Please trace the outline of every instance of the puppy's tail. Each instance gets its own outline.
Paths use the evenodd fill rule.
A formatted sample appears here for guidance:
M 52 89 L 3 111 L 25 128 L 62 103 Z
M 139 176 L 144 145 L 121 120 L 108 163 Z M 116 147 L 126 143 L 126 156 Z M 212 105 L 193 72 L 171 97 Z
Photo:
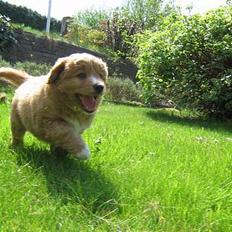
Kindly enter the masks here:
M 16 87 L 17 87 L 30 78 L 31 76 L 25 72 L 16 70 L 17 69 L 9 68 L 0 68 L 0 79 L 1 79 L 6 82 L 11 84 Z

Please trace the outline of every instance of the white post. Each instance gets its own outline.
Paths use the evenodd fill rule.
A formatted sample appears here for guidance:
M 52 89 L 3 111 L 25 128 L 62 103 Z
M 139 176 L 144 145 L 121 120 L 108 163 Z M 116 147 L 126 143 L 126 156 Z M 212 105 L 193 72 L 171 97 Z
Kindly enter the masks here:
M 175 0 L 172 0 L 172 7 L 175 8 Z
M 49 0 L 48 12 L 46 26 L 46 33 L 48 33 L 49 35 L 50 29 L 50 24 L 51 12 L 51 8 L 52 0 Z

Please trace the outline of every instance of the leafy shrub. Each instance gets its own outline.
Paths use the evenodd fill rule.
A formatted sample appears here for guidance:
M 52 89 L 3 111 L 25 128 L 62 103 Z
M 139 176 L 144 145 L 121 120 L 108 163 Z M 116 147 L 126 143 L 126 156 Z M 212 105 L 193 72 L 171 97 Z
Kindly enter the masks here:
M 115 52 L 117 52 L 118 56 L 124 58 L 133 56 L 134 52 L 133 40 L 133 36 L 141 29 L 135 21 L 129 17 L 129 15 L 126 10 L 122 8 L 122 9 L 115 10 L 112 14 L 111 18 L 104 24 L 102 24 L 102 27 L 105 34 L 105 46 L 106 46 L 111 49 Z
M 69 32 L 65 36 L 69 41 L 73 42 L 78 45 L 88 47 L 93 49 L 102 50 L 101 48 L 107 49 L 111 49 L 113 52 L 122 57 L 126 57 L 132 45 L 133 38 L 131 37 L 137 32 L 137 25 L 131 18 L 129 19 L 129 15 L 124 8 L 120 8 L 112 11 L 108 11 L 92 9 L 88 9 L 80 12 L 74 17 L 69 27 Z
M 120 102 L 128 102 L 126 101 L 133 102 L 141 102 L 140 96 L 142 92 L 142 89 L 138 86 L 133 83 L 130 79 L 124 79 L 113 77 L 114 78 L 109 78 L 109 80 L 107 82 L 107 92 L 105 98 L 108 100 Z
M 87 9 L 79 12 L 75 15 L 73 21 L 72 19 L 72 24 L 81 26 L 85 26 L 92 29 L 97 29 L 101 28 L 101 23 L 109 19 L 109 14 L 107 11 L 99 9 L 99 11 L 93 8 L 91 9 Z
M 104 47 L 105 35 L 105 34 L 101 27 L 102 22 L 108 18 L 109 17 L 106 11 L 102 10 L 88 9 L 83 11 L 82 11 L 75 15 L 76 16 L 72 19 L 68 29 L 68 33 L 65 36 L 69 41 L 74 43 L 80 46 L 85 47 L 99 51 L 101 47 Z
M 100 31 L 96 29 L 91 29 L 85 26 L 76 24 L 72 24 L 70 27 L 70 30 L 66 37 L 69 41 L 74 43 L 80 46 L 86 47 L 94 49 L 95 47 L 102 46 L 104 42 L 104 32 Z
M 232 117 L 232 43 L 232 7 L 226 7 L 208 13 L 204 16 L 196 15 L 190 17 L 182 16 L 175 16 L 167 18 L 159 31 L 155 32 L 148 32 L 139 36 L 137 44 L 139 48 L 138 64 L 139 68 L 138 78 L 139 78 L 146 91 L 145 97 L 148 102 L 155 94 L 161 94 L 173 100 L 179 104 L 196 108 L 209 115 L 224 116 Z
M 13 5 L 6 2 L 0 1 L 0 14 L 5 15 L 10 18 L 11 18 L 12 22 L 17 23 L 26 24 L 24 25 L 29 26 L 35 29 L 41 30 L 45 30 L 46 22 L 46 17 L 41 15 L 37 12 L 29 9 L 25 7 Z M 61 22 L 53 18 L 51 18 L 51 31 L 53 31 L 60 32 L 61 24 Z
M 8 47 L 13 43 L 16 42 L 15 36 L 14 34 L 12 25 L 10 23 L 10 19 L 5 16 L 0 14 L 0 46 L 0 51 L 2 51 L 6 49 Z
M 171 12 L 175 12 L 175 9 L 171 9 L 169 4 L 162 0 L 128 0 L 126 4 L 122 7 L 106 11 L 92 8 L 79 12 L 74 18 L 69 29 L 69 33 L 67 36 L 71 41 L 83 46 L 93 47 L 94 44 L 98 44 L 98 50 L 102 50 L 100 48 L 106 48 L 111 50 L 120 57 L 125 58 L 133 58 L 137 51 L 136 47 L 134 45 L 134 35 L 139 32 L 149 28 L 150 29 L 156 30 L 160 22 L 163 15 L 167 15 Z M 86 45 L 82 43 L 86 41 Z M 94 39 L 89 39 L 91 37 Z

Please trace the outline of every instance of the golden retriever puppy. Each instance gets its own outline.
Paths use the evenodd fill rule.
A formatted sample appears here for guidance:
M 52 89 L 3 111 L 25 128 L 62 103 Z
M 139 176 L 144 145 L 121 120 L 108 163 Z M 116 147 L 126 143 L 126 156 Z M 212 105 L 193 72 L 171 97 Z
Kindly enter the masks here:
M 38 138 L 56 147 L 62 148 L 64 150 L 80 159 L 88 159 L 91 155 L 88 147 L 83 140 L 81 136 L 84 130 L 90 126 L 105 91 L 105 82 L 108 75 L 107 66 L 101 59 L 89 54 L 84 53 L 82 54 L 75 54 L 58 59 L 55 64 L 47 75 L 38 77 L 33 77 L 24 72 L 9 68 L 0 68 L 0 78 L 18 87 L 15 93 L 12 103 L 11 119 L 12 141 L 12 145 L 19 145 L 23 144 L 23 138 L 26 131 L 30 132 Z

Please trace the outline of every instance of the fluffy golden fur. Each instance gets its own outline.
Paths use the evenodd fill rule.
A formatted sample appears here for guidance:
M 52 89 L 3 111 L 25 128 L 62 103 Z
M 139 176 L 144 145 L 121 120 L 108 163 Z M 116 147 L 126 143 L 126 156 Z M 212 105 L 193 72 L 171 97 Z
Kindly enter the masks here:
M 90 155 L 88 147 L 83 140 L 81 136 L 84 130 L 90 126 L 105 90 L 105 83 L 108 74 L 106 64 L 100 59 L 92 55 L 83 53 L 84 54 L 75 54 L 58 59 L 55 64 L 47 75 L 38 77 L 33 77 L 24 72 L 9 68 L 0 68 L 0 78 L 18 87 L 12 102 L 11 120 L 12 140 L 12 145 L 19 145 L 23 144 L 23 138 L 26 131 L 30 132 L 38 138 L 64 150 L 73 155 L 81 159 L 88 159 Z

